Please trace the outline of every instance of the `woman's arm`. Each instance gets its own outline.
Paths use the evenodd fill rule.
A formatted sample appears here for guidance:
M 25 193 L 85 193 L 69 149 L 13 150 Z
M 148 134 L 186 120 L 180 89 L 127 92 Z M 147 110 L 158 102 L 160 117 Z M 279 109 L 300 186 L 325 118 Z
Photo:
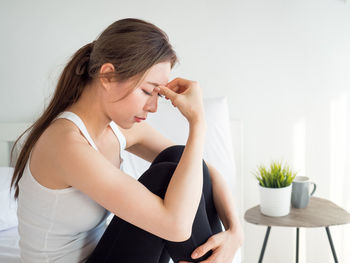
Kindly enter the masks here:
M 212 165 L 207 162 L 206 161 L 212 182 L 213 194 L 214 203 L 219 216 L 224 226 L 226 231 L 214 235 L 205 243 L 194 250 L 192 255 L 194 259 L 202 256 L 210 250 L 215 251 L 210 258 L 210 260 L 220 260 L 217 262 L 231 262 L 237 250 L 243 244 L 243 232 L 234 208 L 234 201 L 230 190 L 222 176 Z M 176 144 L 164 136 L 144 121 L 141 125 L 126 131 L 125 135 L 127 139 L 129 147 L 131 147 L 127 150 L 151 162 L 163 149 Z M 197 253 L 197 256 L 193 256 Z
M 175 144 L 174 142 L 164 136 L 146 122 L 140 123 L 128 130 L 121 129 L 126 138 L 127 142 L 127 150 L 132 153 L 150 162 L 164 149 Z M 234 210 L 234 203 L 230 189 L 218 171 L 210 164 L 206 162 L 211 177 L 213 188 L 213 196 L 215 205 L 220 218 L 226 230 L 235 230 L 239 224 L 237 217 Z
M 55 140 L 55 150 L 49 158 L 53 161 L 52 165 L 56 168 L 66 184 L 75 187 L 105 208 L 124 220 L 153 234 L 168 240 L 178 242 L 187 240 L 191 234 L 192 225 L 201 196 L 202 182 L 202 156 L 204 136 L 205 132 L 202 123 L 191 125 L 187 142 L 182 156 L 173 174 L 163 200 L 154 194 L 139 182 L 116 167 L 99 153 L 86 143 L 85 139 L 76 131 L 68 131 Z
M 164 136 L 146 122 L 142 122 L 131 129 L 122 131 L 127 140 L 127 150 L 132 153 L 150 162 L 164 149 L 175 144 L 174 142 Z M 213 196 L 215 205 L 220 218 L 226 230 L 234 231 L 238 228 L 240 228 L 239 222 L 234 209 L 234 201 L 230 190 L 220 173 L 210 164 L 206 162 L 211 177 L 213 188 Z

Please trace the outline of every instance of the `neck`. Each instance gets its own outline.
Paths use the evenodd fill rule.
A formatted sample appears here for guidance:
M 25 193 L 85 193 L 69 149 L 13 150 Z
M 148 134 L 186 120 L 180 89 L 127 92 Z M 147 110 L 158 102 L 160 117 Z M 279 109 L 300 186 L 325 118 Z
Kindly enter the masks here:
M 107 116 L 104 112 L 102 106 L 99 102 L 100 101 L 99 96 L 97 89 L 92 86 L 86 86 L 80 97 L 77 102 L 67 108 L 66 111 L 70 111 L 76 114 L 81 118 L 85 125 L 90 135 L 95 142 L 100 141 L 102 137 L 105 133 L 111 120 Z

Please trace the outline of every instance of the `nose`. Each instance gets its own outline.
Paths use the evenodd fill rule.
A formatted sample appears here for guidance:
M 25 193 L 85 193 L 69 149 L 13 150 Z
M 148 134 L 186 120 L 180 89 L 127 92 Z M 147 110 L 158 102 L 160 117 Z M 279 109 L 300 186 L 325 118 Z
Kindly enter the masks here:
M 144 107 L 144 110 L 150 112 L 154 113 L 155 111 L 156 113 L 157 109 L 158 98 L 157 94 L 153 94 L 147 101 Z

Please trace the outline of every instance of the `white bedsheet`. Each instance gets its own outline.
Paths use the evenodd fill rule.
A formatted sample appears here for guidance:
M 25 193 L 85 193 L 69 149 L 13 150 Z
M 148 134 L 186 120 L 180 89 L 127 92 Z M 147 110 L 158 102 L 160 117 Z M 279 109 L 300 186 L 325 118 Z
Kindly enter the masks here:
M 19 237 L 17 227 L 16 227 L 11 228 L 6 230 L 0 231 L 0 262 L 13 263 L 19 263 L 21 262 L 20 257 L 20 253 L 19 249 L 18 244 Z

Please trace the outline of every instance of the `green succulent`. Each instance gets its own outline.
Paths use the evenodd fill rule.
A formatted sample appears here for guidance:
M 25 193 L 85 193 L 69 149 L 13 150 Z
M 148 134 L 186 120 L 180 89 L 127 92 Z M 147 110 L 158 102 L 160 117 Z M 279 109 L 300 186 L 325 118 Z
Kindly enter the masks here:
M 297 173 L 292 171 L 290 167 L 286 164 L 283 167 L 281 162 L 273 161 L 272 161 L 270 165 L 270 169 L 267 168 L 263 165 L 258 166 L 258 170 L 254 173 L 255 176 L 259 182 L 260 186 L 268 188 L 280 188 L 289 186 L 292 182 L 297 174 Z

